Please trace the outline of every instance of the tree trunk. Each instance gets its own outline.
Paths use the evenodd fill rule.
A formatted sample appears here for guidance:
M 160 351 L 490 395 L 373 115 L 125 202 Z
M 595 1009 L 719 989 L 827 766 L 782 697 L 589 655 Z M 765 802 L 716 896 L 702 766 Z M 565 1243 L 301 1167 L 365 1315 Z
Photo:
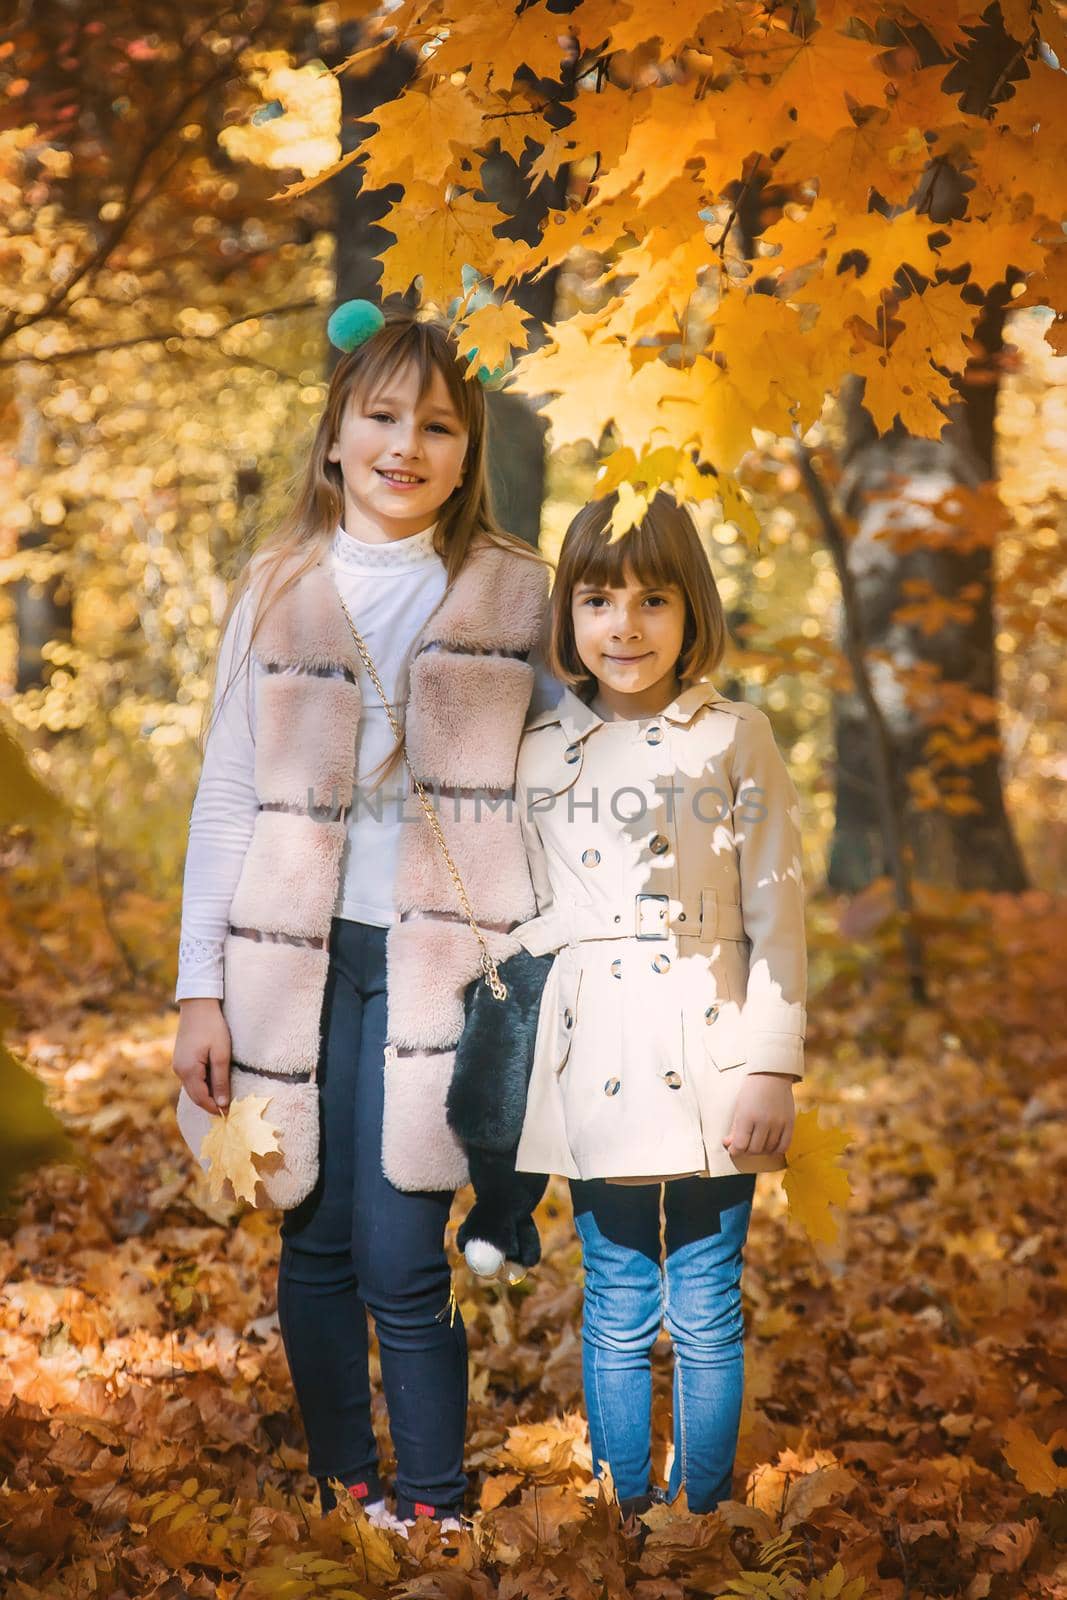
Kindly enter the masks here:
M 336 222 L 335 282 L 337 303 L 353 298 L 380 300 L 378 255 L 391 241 L 391 235 L 378 225 L 391 206 L 401 198 L 402 188 L 395 184 L 379 190 L 363 189 L 359 163 L 342 170 L 332 181 Z M 346 155 L 371 134 L 370 114 L 377 107 L 397 97 L 415 73 L 416 61 L 404 50 L 389 49 L 371 71 L 362 77 L 346 72 L 340 79 L 342 103 L 341 152 Z M 362 33 L 358 24 L 346 24 L 340 32 L 340 59 L 344 59 L 360 47 Z M 335 363 L 339 353 L 331 350 L 330 362 Z M 393 303 L 403 304 L 403 297 L 390 297 Z
M 878 440 L 860 399 L 861 385 L 850 380 L 842 395 L 848 426 L 842 494 L 845 508 L 858 521 L 848 554 L 876 695 L 892 736 L 903 793 L 906 838 L 918 877 L 956 887 L 1019 890 L 1028 882 L 1002 797 L 998 721 L 976 723 L 968 737 L 991 744 L 979 761 L 960 764 L 942 756 L 933 771 L 927 741 L 946 721 L 938 706 L 978 693 L 995 703 L 998 691 L 994 637 L 992 550 L 985 544 L 969 551 L 941 543 L 946 527 L 938 521 L 936 502 L 958 485 L 971 490 L 993 475 L 994 384 L 971 387 L 940 441 L 912 438 L 900 429 Z M 830 886 L 854 892 L 887 869 L 867 744 L 866 715 L 857 693 L 836 696 L 833 715 L 837 762 L 836 815 L 827 874 Z M 894 620 L 893 612 L 910 598 L 905 585 L 914 579 L 929 585 L 939 595 L 957 599 L 972 585 L 971 615 L 926 634 L 916 625 Z M 993 355 L 1002 343 L 1003 305 L 990 304 L 982 320 L 982 341 Z M 892 493 L 895 525 L 918 536 L 909 550 L 894 551 L 892 537 L 883 537 L 888 502 L 871 496 Z M 923 770 L 931 771 L 937 790 L 952 802 L 950 809 L 922 806 Z M 927 687 L 909 701 L 897 673 L 927 672 Z
M 541 515 L 545 489 L 545 423 L 529 399 L 500 390 L 488 392 L 490 438 L 489 473 L 495 509 L 505 528 L 535 546 L 539 543 Z M 484 193 L 509 215 L 506 236 L 536 242 L 549 207 L 561 207 L 567 184 L 565 169 L 529 194 L 525 173 L 505 152 L 496 152 L 483 163 L 482 177 Z M 530 331 L 530 349 L 545 343 L 544 327 L 554 316 L 559 269 L 553 269 L 535 282 L 521 281 L 513 297 L 534 323 Z
M 1028 881 L 1003 798 L 995 641 L 993 553 L 989 543 L 968 549 L 947 540 L 935 503 L 956 486 L 972 489 L 996 477 L 995 419 L 1009 284 L 1000 283 L 987 292 L 975 334 L 985 357 L 972 361 L 957 387 L 961 395 L 939 440 L 913 439 L 899 425 L 880 439 L 862 404 L 862 382 L 848 379 L 841 393 L 847 430 L 842 497 L 858 528 L 847 553 L 867 648 L 882 657 L 872 662 L 874 690 L 893 739 L 905 818 L 904 832 L 918 877 L 966 889 L 1022 890 Z M 834 707 L 837 777 L 835 826 L 827 875 L 832 887 L 856 891 L 887 868 L 869 760 L 865 712 L 856 692 L 837 696 Z M 968 52 L 945 79 L 962 92 L 964 109 L 981 116 L 1027 69 L 996 11 L 988 10 Z M 970 616 L 946 622 L 932 635 L 892 617 L 897 607 L 909 601 L 908 580 L 917 580 L 949 600 L 969 597 Z M 963 181 L 950 165 L 940 162 L 930 169 L 919 202 L 933 224 L 961 215 L 965 204 Z M 965 722 L 953 742 L 973 743 L 978 760 L 953 760 L 951 743 L 944 753 L 929 750 L 930 735 L 950 722 L 954 701 L 968 720 L 968 696 L 985 696 L 995 711 L 992 720 Z M 893 492 L 898 527 L 917 535 L 902 552 L 885 536 L 886 503 L 869 497 Z M 924 65 L 933 65 L 939 48 L 919 29 L 914 41 Z M 921 673 L 924 685 L 909 701 L 896 669 Z M 921 804 L 929 780 L 950 806 Z

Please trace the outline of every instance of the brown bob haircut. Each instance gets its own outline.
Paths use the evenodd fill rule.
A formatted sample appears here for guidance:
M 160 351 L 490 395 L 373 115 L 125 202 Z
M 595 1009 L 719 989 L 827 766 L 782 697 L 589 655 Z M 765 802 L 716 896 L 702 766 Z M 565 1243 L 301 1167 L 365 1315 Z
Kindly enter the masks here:
M 638 584 L 651 588 L 678 587 L 686 604 L 686 623 L 676 672 L 683 686 L 707 678 L 717 669 L 725 651 L 727 635 L 722 605 L 709 563 L 690 513 L 667 492 L 660 489 L 653 497 L 643 517 L 618 540 L 611 541 L 611 519 L 619 497 L 614 492 L 585 506 L 570 523 L 562 544 L 552 593 L 547 660 L 553 675 L 585 699 L 595 691 L 596 681 L 581 660 L 576 646 L 572 613 L 573 593 L 579 584 L 608 589 L 625 587 L 628 572 Z

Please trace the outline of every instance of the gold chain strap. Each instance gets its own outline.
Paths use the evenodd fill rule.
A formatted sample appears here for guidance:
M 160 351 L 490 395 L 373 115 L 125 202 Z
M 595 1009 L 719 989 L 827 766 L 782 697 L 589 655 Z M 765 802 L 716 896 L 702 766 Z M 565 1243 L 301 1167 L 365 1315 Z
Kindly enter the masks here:
M 354 623 L 344 599 L 338 591 L 338 598 L 364 665 L 381 700 L 394 735 L 401 747 L 403 756 L 424 815 L 442 851 L 464 912 L 481 950 L 480 965 L 483 976 L 495 999 L 502 1001 L 506 999 L 508 991 L 477 922 L 463 882 L 447 844 L 438 816 L 412 766 L 401 729 L 394 714 L 366 645 Z

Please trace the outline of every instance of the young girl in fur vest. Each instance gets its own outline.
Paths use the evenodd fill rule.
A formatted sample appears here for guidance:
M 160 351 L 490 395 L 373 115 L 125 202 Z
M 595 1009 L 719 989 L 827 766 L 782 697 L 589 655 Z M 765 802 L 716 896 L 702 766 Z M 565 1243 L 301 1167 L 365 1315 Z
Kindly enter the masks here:
M 517 1169 L 568 1176 L 585 1269 L 583 1367 L 594 1464 L 607 1463 L 625 1511 L 645 1509 L 656 1492 L 651 1480 L 651 1352 L 664 1319 L 674 1344 L 674 1456 L 667 1496 L 686 1488 L 690 1509 L 704 1513 L 729 1496 L 743 1389 L 741 1268 L 757 1171 L 782 1168 L 794 1121 L 792 1083 L 803 1075 L 806 966 L 799 805 L 766 716 L 750 702 L 726 700 L 707 680 L 722 658 L 726 625 L 708 563 L 689 515 L 661 492 L 638 527 L 611 543 L 612 496 L 584 508 L 567 531 L 552 594 L 549 664 L 567 689 L 557 707 L 531 719 L 521 745 L 516 798 L 533 874 L 538 915 L 515 931 L 533 955 L 558 951 L 544 992 Z
M 177 992 L 181 1015 L 173 1061 L 188 1114 L 208 1125 L 239 1091 L 267 1095 L 286 1165 L 264 1183 L 269 1201 L 284 1209 L 277 1299 L 282 1335 L 324 1511 L 335 1503 L 327 1479 L 336 1478 L 378 1518 L 388 1520 L 371 1421 L 367 1311 L 374 1314 L 396 1460 L 396 1517 L 452 1519 L 463 1502 L 467 1364 L 463 1321 L 450 1310 L 450 1274 L 442 1242 L 454 1189 L 468 1179 L 464 1151 L 447 1126 L 444 1105 L 467 985 L 479 973 L 479 953 L 428 825 L 406 793 L 399 747 L 352 634 L 360 632 L 399 721 L 415 773 L 439 797 L 438 814 L 483 932 L 497 960 L 520 949 L 507 930 L 534 910 L 517 818 L 476 798 L 509 793 L 534 674 L 526 658 L 541 629 L 548 589 L 541 558 L 495 524 L 487 492 L 485 394 L 443 327 L 355 302 L 343 309 L 349 325 L 291 514 L 243 570 L 223 626 L 214 712 L 189 830 Z

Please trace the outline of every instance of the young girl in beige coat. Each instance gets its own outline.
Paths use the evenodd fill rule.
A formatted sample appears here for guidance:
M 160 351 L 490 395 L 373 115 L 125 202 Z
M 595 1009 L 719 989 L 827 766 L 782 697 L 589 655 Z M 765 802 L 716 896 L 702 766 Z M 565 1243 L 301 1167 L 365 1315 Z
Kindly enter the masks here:
M 640 524 L 615 543 L 609 538 L 614 496 L 586 507 L 567 530 L 553 596 L 549 663 L 567 688 L 556 708 L 529 721 L 520 750 L 516 796 L 539 912 L 513 932 L 535 955 L 558 951 L 545 991 L 517 1168 L 569 1176 L 586 1275 L 582 1356 L 593 1459 L 608 1466 L 625 1509 L 647 1507 L 650 1491 L 651 1350 L 665 1317 L 675 1348 L 674 1459 L 667 1496 L 685 1486 L 691 1510 L 708 1511 L 730 1495 L 743 1377 L 742 1258 L 757 1171 L 781 1169 L 794 1121 L 792 1083 L 803 1075 L 806 968 L 798 799 L 764 713 L 748 702 L 727 700 L 706 680 L 721 661 L 726 637 L 722 606 L 689 514 L 661 492 Z

